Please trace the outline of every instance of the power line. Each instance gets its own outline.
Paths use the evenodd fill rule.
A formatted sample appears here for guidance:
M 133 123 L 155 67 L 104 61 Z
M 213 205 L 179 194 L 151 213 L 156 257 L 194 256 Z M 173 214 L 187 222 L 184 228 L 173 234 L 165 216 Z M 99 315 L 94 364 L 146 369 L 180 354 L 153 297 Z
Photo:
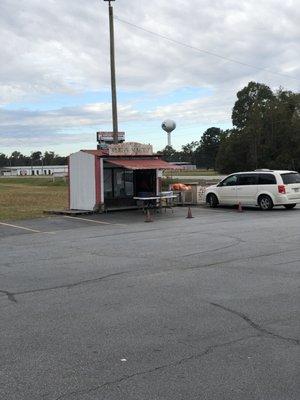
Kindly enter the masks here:
M 173 43 L 193 50 L 215 57 L 234 63 L 254 69 L 266 72 L 270 74 L 279 76 L 299 81 L 297 78 L 292 76 L 276 72 L 262 67 L 258 67 L 254 65 L 250 64 L 234 59 L 203 49 L 185 43 L 171 38 L 167 36 L 152 31 L 118 17 L 119 16 L 114 16 L 114 19 L 122 23 L 130 26 L 134 28 L 152 35 L 163 39 Z

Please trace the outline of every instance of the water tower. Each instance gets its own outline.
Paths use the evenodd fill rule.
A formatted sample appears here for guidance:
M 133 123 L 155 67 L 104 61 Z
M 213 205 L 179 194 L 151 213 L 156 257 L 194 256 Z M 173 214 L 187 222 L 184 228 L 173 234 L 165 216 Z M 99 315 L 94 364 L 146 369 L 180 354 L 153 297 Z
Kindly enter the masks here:
M 167 132 L 168 136 L 168 146 L 171 146 L 171 133 L 176 127 L 176 123 L 172 120 L 170 120 L 168 119 L 164 121 L 161 126 L 163 130 Z

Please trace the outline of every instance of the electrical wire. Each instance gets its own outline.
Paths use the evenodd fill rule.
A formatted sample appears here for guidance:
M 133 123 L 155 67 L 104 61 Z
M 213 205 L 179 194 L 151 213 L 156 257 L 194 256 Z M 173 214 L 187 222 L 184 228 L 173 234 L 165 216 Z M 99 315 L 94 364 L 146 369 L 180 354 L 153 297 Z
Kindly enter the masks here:
M 222 55 L 203 49 L 188 44 L 177 40 L 172 38 L 147 29 L 116 16 L 114 16 L 114 19 L 122 23 L 144 32 L 160 38 L 166 40 L 170 42 L 190 49 L 199 52 L 224 60 L 257 70 L 266 72 L 270 74 L 279 76 L 299 81 L 298 78 L 288 75 L 273 71 L 266 68 L 260 67 L 250 64 L 231 58 Z

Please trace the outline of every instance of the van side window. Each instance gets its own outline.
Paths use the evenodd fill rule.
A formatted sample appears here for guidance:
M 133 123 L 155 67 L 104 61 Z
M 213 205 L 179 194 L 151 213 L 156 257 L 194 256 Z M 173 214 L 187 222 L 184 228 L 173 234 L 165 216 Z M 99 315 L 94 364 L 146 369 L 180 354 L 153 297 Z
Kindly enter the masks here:
M 276 185 L 276 177 L 272 174 L 259 174 L 259 181 L 258 183 L 262 185 Z
M 239 174 L 237 180 L 237 185 L 257 185 L 258 183 L 258 175 L 256 174 Z
M 221 185 L 222 186 L 236 186 L 237 180 L 237 176 L 235 175 L 231 176 L 230 176 L 223 181 Z

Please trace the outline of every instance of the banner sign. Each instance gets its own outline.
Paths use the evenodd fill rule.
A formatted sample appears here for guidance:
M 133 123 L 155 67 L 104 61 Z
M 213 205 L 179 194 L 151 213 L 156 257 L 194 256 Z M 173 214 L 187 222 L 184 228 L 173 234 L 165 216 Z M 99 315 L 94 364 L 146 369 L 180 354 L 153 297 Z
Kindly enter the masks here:
M 100 142 L 109 143 L 113 143 L 114 139 L 114 133 L 112 132 L 97 132 L 97 142 L 102 143 Z M 125 140 L 125 132 L 118 132 L 118 142 L 124 142 Z
M 110 157 L 111 156 L 152 156 L 153 154 L 153 149 L 152 145 L 148 144 L 143 144 L 135 142 L 124 142 L 126 143 L 116 144 L 111 144 L 108 148 Z

